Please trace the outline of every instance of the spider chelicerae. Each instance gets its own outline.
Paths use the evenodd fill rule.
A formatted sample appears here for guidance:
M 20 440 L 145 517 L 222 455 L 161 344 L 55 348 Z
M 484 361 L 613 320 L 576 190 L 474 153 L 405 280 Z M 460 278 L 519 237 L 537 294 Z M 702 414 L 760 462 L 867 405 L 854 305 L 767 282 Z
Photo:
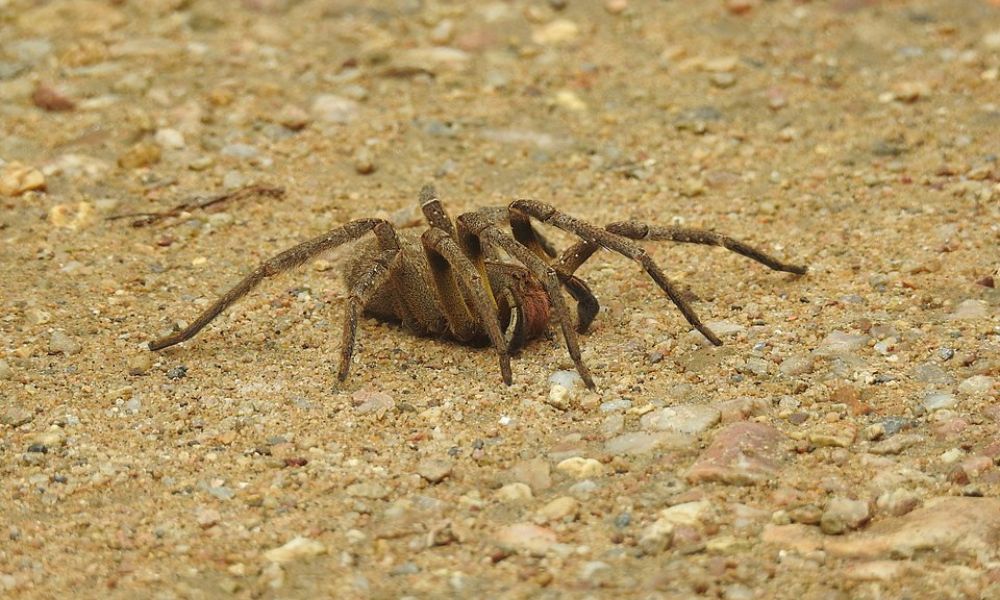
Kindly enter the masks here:
M 342 381 L 348 376 L 359 318 L 363 313 L 384 321 L 398 322 L 416 334 L 449 338 L 470 345 L 491 345 L 498 356 L 503 382 L 511 385 L 510 354 L 544 333 L 551 319 L 558 323 L 577 372 L 588 387 L 594 388 L 593 378 L 581 357 L 578 335 L 586 331 L 599 310 L 599 303 L 587 284 L 573 273 L 601 247 L 636 261 L 679 309 L 689 323 L 716 346 L 723 343 L 700 319 L 672 282 L 636 240 L 665 241 L 721 246 L 777 270 L 803 275 L 808 268 L 789 264 L 745 243 L 709 230 L 655 225 L 634 221 L 615 222 L 602 228 L 562 212 L 541 201 L 517 199 L 508 206 L 485 208 L 462 214 L 454 221 L 448 216 L 432 185 L 420 191 L 420 204 L 429 227 L 419 236 L 398 233 L 390 222 L 377 218 L 356 219 L 278 254 L 253 270 L 184 329 L 148 344 L 153 352 L 191 339 L 212 320 L 262 282 L 306 262 L 324 252 L 372 233 L 374 237 L 358 242 L 343 271 L 349 292 L 342 336 L 338 377 Z M 567 231 L 581 240 L 560 253 L 535 228 L 532 220 Z M 564 289 L 576 302 L 575 324 L 563 293 Z

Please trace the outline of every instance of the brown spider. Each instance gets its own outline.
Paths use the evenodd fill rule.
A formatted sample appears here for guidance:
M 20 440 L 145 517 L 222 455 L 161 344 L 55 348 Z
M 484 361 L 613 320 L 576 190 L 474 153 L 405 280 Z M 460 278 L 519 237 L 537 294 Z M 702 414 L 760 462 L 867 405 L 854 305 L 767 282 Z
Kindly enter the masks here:
M 302 264 L 321 253 L 373 232 L 375 238 L 359 244 L 343 271 L 349 291 L 338 376 L 342 382 L 347 376 L 354 348 L 358 318 L 362 312 L 384 321 L 400 322 L 415 334 L 447 337 L 466 344 L 491 345 L 498 354 L 503 382 L 511 385 L 510 354 L 543 333 L 553 315 L 561 327 L 568 351 L 583 381 L 592 389 L 594 382 L 580 355 L 577 333 L 585 333 L 600 307 L 587 284 L 573 274 L 600 247 L 637 261 L 684 315 L 688 322 L 716 346 L 723 343 L 699 318 L 651 257 L 632 240 L 662 240 L 720 246 L 757 261 L 774 270 L 805 274 L 807 267 L 788 264 L 739 241 L 707 230 L 649 225 L 635 221 L 616 222 L 603 229 L 563 213 L 548 204 L 532 200 L 518 199 L 505 208 L 486 208 L 462 214 L 453 222 L 445 211 L 432 185 L 420 190 L 421 209 L 430 226 L 417 240 L 413 235 L 400 236 L 389 222 L 376 218 L 354 220 L 274 256 L 255 269 L 182 330 L 148 344 L 154 352 L 192 338 L 214 318 L 266 279 Z M 533 228 L 531 218 L 574 234 L 582 240 L 558 255 L 548 241 Z M 575 329 L 561 287 L 577 301 L 577 317 Z M 513 236 L 501 230 L 509 222 Z

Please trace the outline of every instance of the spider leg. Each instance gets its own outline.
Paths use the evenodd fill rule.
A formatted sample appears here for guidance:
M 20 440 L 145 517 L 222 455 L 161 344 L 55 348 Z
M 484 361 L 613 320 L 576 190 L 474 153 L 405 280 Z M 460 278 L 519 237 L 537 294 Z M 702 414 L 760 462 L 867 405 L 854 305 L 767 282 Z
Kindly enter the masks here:
M 455 227 L 453 222 L 446 212 L 437 196 L 436 190 L 433 185 L 427 184 L 421 190 L 419 196 L 419 201 L 421 205 L 421 209 L 430 226 L 444 231 L 453 239 L 457 239 Z
M 577 332 L 585 333 L 599 311 L 600 305 L 596 297 L 585 282 L 574 275 L 575 271 L 596 252 L 599 246 L 585 241 L 581 241 L 566 249 L 552 264 L 559 275 L 561 281 L 577 302 Z
M 460 340 L 467 341 L 477 336 L 484 329 L 498 355 L 502 378 L 505 384 L 511 385 L 512 377 L 508 344 L 501 330 L 496 305 L 489 290 L 488 279 L 484 278 L 470 259 L 463 253 L 455 240 L 444 229 L 430 228 L 422 235 L 421 241 L 431 269 L 437 295 L 452 333 Z M 456 275 L 471 304 L 471 311 L 456 283 Z
M 356 340 L 357 322 L 365 307 L 374 295 L 389 279 L 399 266 L 400 249 L 398 245 L 381 250 L 365 273 L 363 273 L 349 294 L 345 316 L 340 354 L 340 362 L 338 372 L 338 379 L 343 382 L 347 377 L 350 367 Z
M 609 224 L 606 228 L 610 232 L 635 240 L 669 241 L 719 246 L 763 264 L 773 270 L 802 274 L 807 272 L 808 267 L 785 263 L 755 247 L 727 236 L 709 230 L 650 225 L 636 221 L 626 221 Z
M 587 367 L 583 362 L 576 332 L 572 325 L 569 312 L 562 294 L 558 274 L 553 268 L 528 248 L 504 232 L 480 213 L 474 212 L 461 215 L 458 219 L 459 242 L 463 251 L 478 268 L 483 262 L 483 241 L 488 246 L 497 246 L 525 265 L 542 284 L 546 291 L 557 319 L 560 324 L 568 350 L 578 372 L 588 388 L 594 389 L 595 385 Z
M 722 341 L 706 326 L 702 323 L 697 314 L 684 299 L 671 281 L 644 249 L 627 238 L 590 224 L 559 211 L 549 204 L 532 200 L 515 200 L 510 206 L 512 225 L 515 219 L 522 221 L 528 217 L 533 217 L 546 224 L 554 226 L 579 236 L 585 241 L 618 253 L 639 263 L 681 312 L 687 321 L 714 345 L 722 345 Z M 519 213 L 524 216 L 513 216 Z
M 357 239 L 382 224 L 391 228 L 389 223 L 381 219 L 361 219 L 353 221 L 284 251 L 266 261 L 245 277 L 201 314 L 185 329 L 149 343 L 150 350 L 155 351 L 186 341 L 194 336 L 223 311 L 240 299 L 266 279 L 298 266 L 325 251 Z
M 598 246 L 582 242 L 573 246 L 558 257 L 550 242 L 535 229 L 527 213 L 508 209 L 508 217 L 514 238 L 546 262 L 550 259 L 557 259 L 552 264 L 556 271 L 561 282 L 577 303 L 577 332 L 582 333 L 586 332 L 599 310 L 600 306 L 598 300 L 585 282 L 573 275 L 577 268 L 597 250 Z
M 510 224 L 510 214 L 507 206 L 492 206 L 477 209 L 475 212 L 480 214 L 492 224 L 503 227 Z M 554 244 L 540 232 L 532 226 L 530 231 L 535 237 L 538 246 L 543 253 L 538 255 L 547 260 L 556 258 L 559 253 Z M 499 257 L 486 255 L 490 259 L 499 259 Z M 487 248 L 483 250 L 488 252 L 493 249 Z

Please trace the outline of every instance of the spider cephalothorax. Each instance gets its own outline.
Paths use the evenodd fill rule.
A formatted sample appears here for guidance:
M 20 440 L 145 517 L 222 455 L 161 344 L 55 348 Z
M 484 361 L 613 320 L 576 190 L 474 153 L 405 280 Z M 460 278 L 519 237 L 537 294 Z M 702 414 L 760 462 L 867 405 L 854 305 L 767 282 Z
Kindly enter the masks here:
M 637 261 L 680 310 L 690 324 L 718 346 L 722 342 L 702 322 L 651 257 L 633 240 L 660 240 L 721 246 L 775 269 L 803 275 L 807 267 L 787 264 L 737 240 L 706 230 L 656 226 L 634 221 L 618 222 L 601 228 L 563 213 L 546 203 L 518 199 L 505 208 L 487 208 L 462 214 L 454 222 L 448 217 L 432 186 L 425 186 L 420 193 L 421 207 L 430 227 L 420 236 L 399 235 L 388 221 L 372 218 L 355 220 L 278 254 L 255 269 L 183 330 L 149 344 L 151 350 L 159 350 L 191 338 L 214 318 L 264 280 L 306 262 L 325 251 L 373 233 L 373 239 L 359 241 L 344 270 L 349 294 L 342 338 L 339 379 L 346 379 L 353 354 L 358 318 L 362 312 L 383 320 L 397 321 L 416 334 L 446 337 L 471 345 L 491 345 L 498 355 L 503 382 L 511 384 L 510 354 L 544 333 L 551 319 L 558 323 L 577 370 L 588 388 L 595 385 L 580 355 L 577 334 L 585 332 L 600 308 L 588 285 L 573 274 L 600 247 Z M 582 240 L 560 254 L 533 228 L 532 219 L 576 234 Z M 577 301 L 575 326 L 563 295 L 563 289 Z M 502 230 L 509 223 L 511 234 Z

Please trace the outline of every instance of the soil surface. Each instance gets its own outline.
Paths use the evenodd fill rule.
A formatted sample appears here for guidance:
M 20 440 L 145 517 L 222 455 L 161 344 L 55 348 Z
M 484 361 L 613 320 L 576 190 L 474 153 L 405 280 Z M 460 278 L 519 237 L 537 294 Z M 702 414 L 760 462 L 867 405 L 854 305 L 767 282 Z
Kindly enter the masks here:
M 1000 6 L 993 0 L 885 1 L 522 1 L 502 2 L 291 0 L 0 0 L 0 596 L 150 598 L 796 598 L 1000 598 L 1000 170 Z M 721 231 L 810 270 L 802 276 L 775 271 L 718 247 L 649 242 L 645 247 L 725 345 L 710 346 L 635 262 L 603 250 L 578 270 L 603 305 L 580 346 L 598 387 L 580 384 L 558 326 L 515 356 L 511 387 L 503 386 L 493 351 L 411 335 L 399 325 L 364 318 L 347 381 L 336 379 L 347 292 L 340 276 L 351 247 L 339 248 L 296 270 L 268 280 L 188 342 L 153 354 L 145 343 L 183 327 L 256 265 L 286 248 L 356 218 L 384 217 L 406 231 L 423 231 L 416 195 L 432 183 L 451 214 L 533 197 L 597 225 L 628 219 Z M 573 235 L 544 229 L 560 249 L 573 244 Z

